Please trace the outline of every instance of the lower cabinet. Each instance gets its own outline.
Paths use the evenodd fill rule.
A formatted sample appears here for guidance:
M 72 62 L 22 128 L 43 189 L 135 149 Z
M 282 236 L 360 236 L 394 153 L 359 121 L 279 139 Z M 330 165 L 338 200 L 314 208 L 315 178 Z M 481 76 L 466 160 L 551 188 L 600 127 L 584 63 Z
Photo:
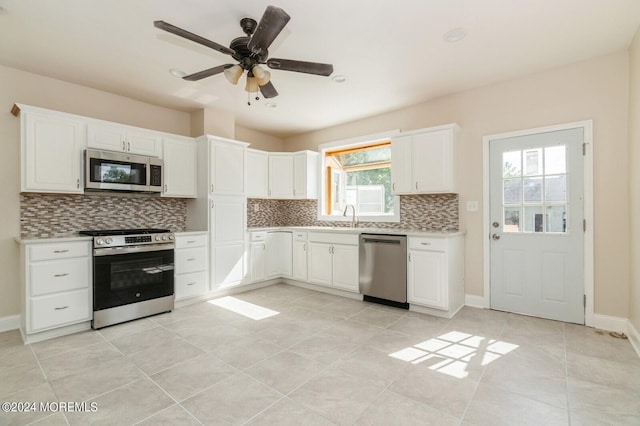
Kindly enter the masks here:
M 21 243 L 21 258 L 22 278 L 21 289 L 22 301 L 21 330 L 26 343 L 74 332 L 84 328 L 89 328 L 92 317 L 92 269 L 91 240 L 64 241 L 66 240 L 44 240 L 40 242 Z
M 301 281 L 307 281 L 308 275 L 307 270 L 308 258 L 307 260 L 308 253 L 307 246 L 308 248 L 307 236 L 307 232 L 301 231 L 297 231 L 293 233 L 293 245 L 292 268 L 292 278 Z
M 411 305 L 416 305 L 443 311 L 442 316 L 452 316 L 464 303 L 464 264 L 463 260 L 464 248 L 462 235 L 438 238 L 409 237 L 408 242 L 409 249 L 408 258 L 408 300 Z
M 175 294 L 175 300 L 178 301 L 205 294 L 208 290 L 208 238 L 206 232 L 190 232 L 186 233 L 175 233 L 175 240 L 176 245 L 175 254 L 175 274 L 174 278 Z
M 249 259 L 250 281 L 255 282 L 278 277 L 292 277 L 292 233 L 289 231 L 257 231 L 250 233 L 249 254 Z
M 310 232 L 308 236 L 309 243 L 308 266 L 308 281 L 314 283 L 354 292 L 358 292 L 359 257 L 358 234 L 339 234 Z

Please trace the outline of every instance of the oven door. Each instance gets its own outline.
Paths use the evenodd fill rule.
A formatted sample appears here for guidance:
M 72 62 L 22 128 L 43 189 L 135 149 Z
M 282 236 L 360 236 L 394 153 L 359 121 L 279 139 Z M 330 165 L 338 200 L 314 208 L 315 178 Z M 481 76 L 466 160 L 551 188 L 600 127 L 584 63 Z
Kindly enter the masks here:
M 101 310 L 171 295 L 174 295 L 174 255 L 173 244 L 170 249 L 155 249 L 159 246 L 131 247 L 116 249 L 94 249 L 94 311 Z

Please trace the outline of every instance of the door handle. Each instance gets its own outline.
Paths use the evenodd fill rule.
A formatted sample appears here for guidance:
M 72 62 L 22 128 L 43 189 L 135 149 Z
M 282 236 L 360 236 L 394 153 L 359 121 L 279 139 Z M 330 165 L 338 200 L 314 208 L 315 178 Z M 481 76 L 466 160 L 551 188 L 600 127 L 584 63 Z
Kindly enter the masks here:
M 498 240 L 500 239 L 500 235 L 498 234 L 492 234 L 492 237 L 490 237 L 494 240 Z

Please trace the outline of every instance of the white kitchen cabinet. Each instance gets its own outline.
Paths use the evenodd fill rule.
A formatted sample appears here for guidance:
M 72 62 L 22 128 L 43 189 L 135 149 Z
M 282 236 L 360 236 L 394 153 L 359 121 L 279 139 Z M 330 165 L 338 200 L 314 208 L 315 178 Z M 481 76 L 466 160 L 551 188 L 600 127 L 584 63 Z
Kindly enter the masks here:
M 210 213 L 211 253 L 210 263 L 213 289 L 233 287 L 240 284 L 245 280 L 244 275 L 246 270 L 245 263 L 245 245 L 244 238 L 246 226 L 246 197 L 227 197 L 220 196 L 210 199 Z
M 292 273 L 292 233 L 287 231 L 267 232 L 266 253 L 266 278 L 274 278 L 279 276 L 286 277 L 291 277 Z
M 308 281 L 353 292 L 358 292 L 359 257 L 358 234 L 339 234 L 310 232 L 308 236 L 309 243 L 308 270 Z
M 269 169 L 268 165 L 269 161 L 269 156 L 267 152 L 251 149 L 247 149 L 246 156 L 246 194 L 248 198 L 268 198 L 269 182 Z
M 269 162 L 268 168 L 269 176 L 269 189 L 268 194 L 269 198 L 280 199 L 289 199 L 293 198 L 294 178 L 293 155 L 284 153 L 270 153 L 268 158 Z
M 88 138 L 87 145 L 91 148 L 135 154 L 156 157 L 162 157 L 162 138 L 160 133 L 149 130 L 107 122 L 89 121 L 87 133 Z
M 292 272 L 292 278 L 302 281 L 306 281 L 308 276 L 307 268 L 308 262 L 307 256 L 308 252 L 307 232 L 301 231 L 295 231 L 293 234 L 293 249 Z
M 250 277 L 251 281 L 256 282 L 265 280 L 265 268 L 266 246 L 266 242 L 262 241 L 262 242 L 259 241 L 255 242 L 250 242 L 250 251 L 249 255 L 250 257 Z
M 21 258 L 22 278 L 21 295 L 22 303 L 21 330 L 25 344 L 90 328 L 92 316 L 92 271 L 91 240 L 64 241 L 44 240 L 41 242 L 32 242 L 21 244 Z
M 170 136 L 165 136 L 163 139 L 164 186 L 162 196 L 169 197 L 197 198 L 197 152 L 196 145 L 193 138 Z
M 175 295 L 175 300 L 178 301 L 192 297 L 204 295 L 208 289 L 208 238 L 206 232 L 175 233 L 175 273 L 174 277 Z
M 464 305 L 464 262 L 463 258 L 464 248 L 462 235 L 447 237 L 437 238 L 409 237 L 408 242 L 409 247 L 408 254 L 408 301 L 412 307 L 416 305 L 441 311 L 447 311 L 440 316 L 451 317 Z
M 21 192 L 73 193 L 83 193 L 82 162 L 83 150 L 86 146 L 86 124 L 74 116 L 38 108 L 20 105 L 21 117 Z
M 209 170 L 210 174 L 210 186 L 209 190 L 211 195 L 222 195 L 245 196 L 245 161 L 246 151 L 248 144 L 231 140 L 211 136 L 207 136 L 210 146 L 209 150 L 210 158 L 209 162 L 210 166 Z
M 457 150 L 459 126 L 452 124 L 400 134 L 392 139 L 391 149 L 392 153 L 392 190 L 395 195 L 406 194 L 453 193 L 457 191 Z
M 302 151 L 293 154 L 293 198 L 298 199 L 317 199 L 318 171 L 318 153 L 310 151 Z

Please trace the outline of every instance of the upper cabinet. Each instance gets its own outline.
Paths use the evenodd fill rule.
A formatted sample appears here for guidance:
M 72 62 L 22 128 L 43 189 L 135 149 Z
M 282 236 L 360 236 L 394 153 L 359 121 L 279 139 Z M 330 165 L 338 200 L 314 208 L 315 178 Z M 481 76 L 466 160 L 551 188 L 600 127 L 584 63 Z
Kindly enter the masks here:
M 402 134 L 392 139 L 392 190 L 395 195 L 406 194 L 455 193 L 457 189 L 457 171 L 456 167 L 458 136 L 461 128 L 455 124 L 451 124 Z
M 210 195 L 234 195 L 245 196 L 245 167 L 246 151 L 248 144 L 227 139 L 211 136 L 204 136 L 207 140 L 209 144 L 209 189 Z
M 109 123 L 89 122 L 87 133 L 88 138 L 87 145 L 92 148 L 105 150 L 126 152 L 133 154 L 157 157 L 162 157 L 162 139 L 161 134 L 156 132 L 113 123 Z
M 269 187 L 268 198 L 291 199 L 317 199 L 317 181 L 318 153 L 310 151 L 302 151 L 294 153 L 269 153 L 269 169 L 268 173 L 269 179 Z
M 246 195 L 250 198 L 267 198 L 268 196 L 269 173 L 268 160 L 269 156 L 267 152 L 251 149 L 247 149 L 246 156 Z
M 86 127 L 85 122 L 71 115 L 20 105 L 21 115 L 21 163 L 21 192 L 79 193 L 83 193 L 82 166 L 82 153 L 86 143 Z
M 197 177 L 197 151 L 195 142 L 193 138 L 174 136 L 168 136 L 163 138 L 164 168 L 164 184 L 162 196 L 170 197 L 197 198 L 197 189 L 196 185 Z

